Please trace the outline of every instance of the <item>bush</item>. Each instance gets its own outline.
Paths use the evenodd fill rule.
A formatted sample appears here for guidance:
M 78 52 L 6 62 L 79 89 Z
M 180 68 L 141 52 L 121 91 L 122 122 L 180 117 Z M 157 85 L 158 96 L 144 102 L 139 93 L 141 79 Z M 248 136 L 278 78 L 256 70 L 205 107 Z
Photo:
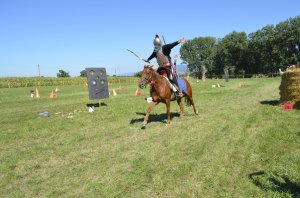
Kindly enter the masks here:
M 59 70 L 58 74 L 57 72 L 57 77 L 70 77 L 69 72 L 67 72 L 63 70 Z
M 86 70 L 82 70 L 80 73 L 80 77 L 87 77 L 87 74 Z

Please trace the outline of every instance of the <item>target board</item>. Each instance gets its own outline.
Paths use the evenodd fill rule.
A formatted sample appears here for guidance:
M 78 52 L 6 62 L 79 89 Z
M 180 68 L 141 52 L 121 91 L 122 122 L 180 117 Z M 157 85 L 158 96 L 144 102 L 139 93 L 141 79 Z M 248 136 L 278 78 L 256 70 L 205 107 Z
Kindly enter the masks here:
M 108 84 L 106 72 L 106 69 L 104 68 L 86 68 L 87 77 L 87 81 L 89 93 L 89 99 L 92 100 L 108 98 L 109 97 Z

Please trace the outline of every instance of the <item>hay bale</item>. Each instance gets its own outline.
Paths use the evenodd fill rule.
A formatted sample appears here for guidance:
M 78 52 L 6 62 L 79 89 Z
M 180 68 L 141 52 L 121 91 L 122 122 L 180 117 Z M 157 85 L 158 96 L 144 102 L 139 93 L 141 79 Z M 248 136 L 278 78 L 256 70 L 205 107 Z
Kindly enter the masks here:
M 239 88 L 244 88 L 248 87 L 248 84 L 247 84 L 243 82 L 239 82 L 237 86 Z
M 291 69 L 293 70 L 286 71 L 282 76 L 281 84 L 279 88 L 280 90 L 280 101 L 281 103 L 292 102 L 292 103 L 300 101 L 300 69 Z
M 118 89 L 119 90 L 123 90 L 126 89 L 122 86 L 119 86 Z

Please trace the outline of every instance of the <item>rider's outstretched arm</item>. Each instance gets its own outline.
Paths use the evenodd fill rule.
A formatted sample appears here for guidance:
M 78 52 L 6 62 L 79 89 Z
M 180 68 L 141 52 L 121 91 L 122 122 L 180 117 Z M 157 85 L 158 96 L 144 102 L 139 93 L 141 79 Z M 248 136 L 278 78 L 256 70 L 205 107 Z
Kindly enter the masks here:
M 183 43 L 187 40 L 185 38 L 181 38 L 181 39 L 173 43 L 167 44 L 163 46 L 163 51 L 164 49 L 166 53 L 167 51 L 167 54 L 170 54 L 172 48 L 173 48 L 179 44 L 182 43 Z
M 176 41 L 176 42 L 168 44 L 167 44 L 163 46 L 164 50 L 168 51 L 172 51 L 170 50 L 179 44 L 179 41 Z
M 152 59 L 156 57 L 156 53 L 153 51 L 153 52 L 147 60 L 148 62 Z

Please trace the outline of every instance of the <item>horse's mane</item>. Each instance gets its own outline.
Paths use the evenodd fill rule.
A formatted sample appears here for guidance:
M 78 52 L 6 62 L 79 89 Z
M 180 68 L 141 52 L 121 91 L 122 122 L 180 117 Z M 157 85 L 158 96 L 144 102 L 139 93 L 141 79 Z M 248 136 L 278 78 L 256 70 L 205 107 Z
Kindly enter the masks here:
M 156 73 L 156 74 L 160 75 L 157 70 L 154 69 L 152 65 L 146 65 L 145 64 L 144 69 L 148 69 L 152 72 Z
M 145 70 L 147 68 L 153 71 L 156 71 L 152 68 L 154 67 L 150 65 L 145 65 L 144 68 Z

